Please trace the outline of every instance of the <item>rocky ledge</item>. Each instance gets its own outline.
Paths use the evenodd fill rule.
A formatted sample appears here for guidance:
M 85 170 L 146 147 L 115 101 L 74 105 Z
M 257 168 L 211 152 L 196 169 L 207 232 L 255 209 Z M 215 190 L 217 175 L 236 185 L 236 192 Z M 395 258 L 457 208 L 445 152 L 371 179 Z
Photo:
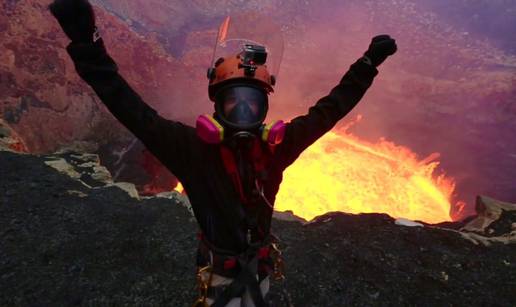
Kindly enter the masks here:
M 110 175 L 98 162 L 95 155 L 69 152 L 45 156 L 15 153 L 11 151 L 0 151 L 0 287 L 0 306 L 190 306 L 195 298 L 194 262 L 197 226 L 189 210 L 186 198 L 174 192 L 150 198 L 138 197 L 131 185 L 112 182 Z M 394 219 L 384 214 L 362 214 L 328 213 L 307 223 L 286 214 L 278 214 L 273 223 L 273 230 L 280 238 L 286 265 L 286 281 L 273 283 L 269 298 L 275 306 L 515 306 L 516 302 L 516 206 L 480 196 L 477 201 L 478 215 L 460 223 L 434 225 Z

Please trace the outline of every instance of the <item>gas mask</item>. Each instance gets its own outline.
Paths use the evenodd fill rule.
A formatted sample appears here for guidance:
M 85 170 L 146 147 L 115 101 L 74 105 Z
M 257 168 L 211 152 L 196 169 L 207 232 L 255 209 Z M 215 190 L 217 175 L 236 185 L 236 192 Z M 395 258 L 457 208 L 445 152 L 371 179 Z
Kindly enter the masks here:
M 215 96 L 215 109 L 219 119 L 228 130 L 250 131 L 255 130 L 262 125 L 268 110 L 268 99 L 267 94 L 264 90 L 257 87 L 246 85 L 235 84 L 221 89 Z
M 229 138 L 241 138 L 246 139 L 259 137 L 265 142 L 271 145 L 278 145 L 283 139 L 286 127 L 283 121 L 275 121 L 269 124 L 263 124 L 268 108 L 268 97 L 264 90 L 254 86 L 233 85 L 222 89 L 216 96 L 215 108 L 216 112 L 214 117 L 206 114 L 198 117 L 196 125 L 197 134 L 204 142 L 212 144 L 218 144 Z

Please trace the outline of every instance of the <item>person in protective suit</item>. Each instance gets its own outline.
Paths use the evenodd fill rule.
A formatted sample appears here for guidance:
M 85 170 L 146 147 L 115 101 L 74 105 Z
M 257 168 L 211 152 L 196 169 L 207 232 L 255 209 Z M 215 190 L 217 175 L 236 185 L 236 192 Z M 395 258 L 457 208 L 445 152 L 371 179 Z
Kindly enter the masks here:
M 307 114 L 297 117 L 285 124 L 280 121 L 267 125 L 263 124 L 268 108 L 268 95 L 273 91 L 274 77 L 269 75 L 265 65 L 266 52 L 263 46 L 246 45 L 241 53 L 219 59 L 209 71 L 209 97 L 214 102 L 215 116 L 199 116 L 196 128 L 162 117 L 142 100 L 119 74 L 117 65 L 108 54 L 95 26 L 94 12 L 87 0 L 56 0 L 48 7 L 72 42 L 66 47 L 81 78 L 89 84 L 114 116 L 128 129 L 179 179 L 188 195 L 200 229 L 200 241 L 197 260 L 201 296 L 195 306 L 240 306 L 242 297 L 245 306 L 268 306 L 263 297 L 268 290 L 269 276 L 278 273 L 280 258 L 270 228 L 275 198 L 282 180 L 282 172 L 297 159 L 301 152 L 326 133 L 358 103 L 378 73 L 376 67 L 397 50 L 395 41 L 387 35 L 375 36 L 363 56 L 353 64 L 335 87 L 310 108 Z

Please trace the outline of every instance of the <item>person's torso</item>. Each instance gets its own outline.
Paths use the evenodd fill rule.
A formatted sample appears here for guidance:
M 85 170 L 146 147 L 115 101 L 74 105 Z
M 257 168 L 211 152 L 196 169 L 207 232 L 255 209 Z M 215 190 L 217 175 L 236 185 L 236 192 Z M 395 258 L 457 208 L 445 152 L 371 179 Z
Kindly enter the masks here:
M 247 248 L 249 241 L 254 242 L 262 240 L 267 237 L 270 231 L 270 225 L 275 197 L 282 179 L 282 173 L 274 159 L 274 150 L 258 140 L 260 146 L 254 147 L 254 155 L 247 155 L 232 149 L 223 150 L 220 145 L 213 145 L 203 144 L 196 146 L 191 154 L 191 172 L 185 172 L 184 178 L 180 178 L 189 198 L 195 215 L 203 235 L 210 243 L 219 248 L 237 253 L 242 252 Z M 228 163 L 228 151 L 234 160 Z M 231 167 L 237 168 L 237 172 L 232 172 Z M 256 159 L 261 161 L 255 166 Z M 260 153 L 256 155 L 257 147 Z

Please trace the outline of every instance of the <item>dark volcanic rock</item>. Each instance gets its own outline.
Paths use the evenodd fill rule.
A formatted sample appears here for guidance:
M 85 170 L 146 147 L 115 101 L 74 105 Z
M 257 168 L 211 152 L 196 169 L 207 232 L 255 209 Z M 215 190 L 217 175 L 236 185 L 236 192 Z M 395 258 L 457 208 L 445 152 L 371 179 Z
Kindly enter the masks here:
M 500 244 L 489 248 L 464 240 L 459 233 L 444 229 L 423 227 L 406 227 L 394 225 L 392 217 L 382 214 L 351 215 L 340 213 L 323 215 L 301 229 L 293 226 L 274 225 L 281 238 L 285 240 L 284 253 L 287 263 L 286 267 L 288 289 L 296 306 L 509 306 L 516 304 L 516 246 Z
M 0 290 L 0 306 L 106 306 L 110 305 L 189 306 L 195 298 L 194 264 L 197 227 L 190 213 L 178 201 L 162 198 L 137 199 L 115 186 L 87 186 L 81 181 L 82 175 L 72 178 L 46 165 L 49 160 L 78 161 L 76 155 L 66 154 L 49 157 L 26 155 L 0 151 Z M 276 306 L 411 306 L 514 306 L 516 302 L 516 245 L 499 243 L 494 239 L 489 246 L 472 243 L 463 232 L 435 227 L 408 227 L 396 225 L 393 219 L 383 214 L 352 215 L 341 213 L 329 213 L 305 224 L 295 221 L 273 220 L 273 231 L 280 236 L 286 263 L 286 282 L 273 284 L 270 296 Z M 497 236 L 508 235 L 506 226 L 515 222 L 511 204 L 490 224 Z M 79 161 L 72 170 L 81 171 L 88 169 Z
M 34 156 L 19 156 L 6 152 L 0 152 L 1 171 L 0 188 L 0 306 L 65 306 L 87 304 L 103 307 L 110 304 L 127 305 L 168 303 L 174 305 L 191 300 L 194 292 L 194 260 L 196 226 L 187 210 L 174 201 L 158 198 L 138 201 L 117 187 L 91 189 L 44 164 L 43 158 Z

